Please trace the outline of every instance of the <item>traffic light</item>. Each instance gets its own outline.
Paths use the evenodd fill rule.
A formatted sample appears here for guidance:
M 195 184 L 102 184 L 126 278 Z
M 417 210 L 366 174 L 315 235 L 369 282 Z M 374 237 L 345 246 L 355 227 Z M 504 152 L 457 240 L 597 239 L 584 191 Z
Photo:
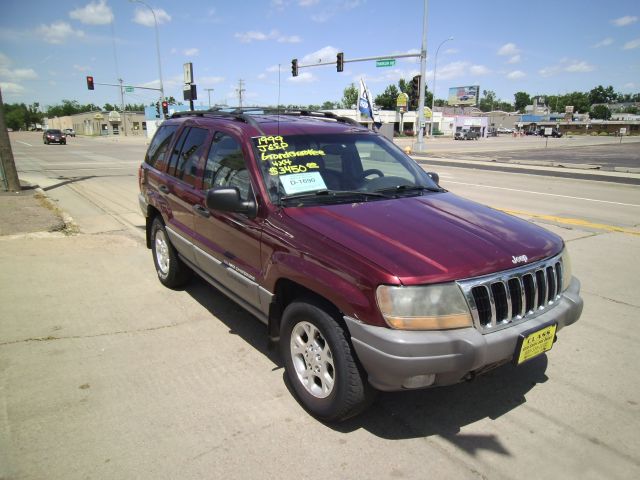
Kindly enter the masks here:
M 90 90 L 94 90 L 94 81 L 93 76 L 86 76 L 87 88 Z
M 411 109 L 417 109 L 419 105 L 420 92 L 421 84 L 421 75 L 417 75 L 413 77 L 411 84 L 412 94 L 410 103 Z
M 343 72 L 344 68 L 344 54 L 345 53 L 341 52 L 337 54 L 337 72 Z
M 293 59 L 291 63 L 292 75 L 293 77 L 297 77 L 298 75 L 298 61 L 297 59 Z
M 155 106 L 156 108 L 156 117 L 159 118 L 160 116 L 160 102 L 156 102 Z
M 168 113 L 168 103 L 167 101 L 163 101 L 162 104 L 162 111 L 164 115 L 167 115 Z

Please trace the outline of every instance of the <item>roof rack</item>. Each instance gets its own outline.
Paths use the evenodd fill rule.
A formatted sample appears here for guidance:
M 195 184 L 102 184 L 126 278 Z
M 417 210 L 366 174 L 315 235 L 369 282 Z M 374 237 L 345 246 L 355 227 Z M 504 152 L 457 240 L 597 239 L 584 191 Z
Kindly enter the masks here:
M 224 110 L 219 107 L 214 107 L 207 110 L 195 110 L 176 112 L 171 115 L 171 118 L 177 118 L 189 116 L 204 117 L 225 117 L 239 120 L 253 126 L 262 132 L 262 130 L 255 118 L 256 115 L 276 115 L 306 117 L 331 120 L 338 122 L 360 127 L 362 127 L 357 121 L 347 117 L 337 115 L 331 112 L 318 112 L 307 110 L 280 110 L 272 108 L 267 108 L 253 107 L 237 108 Z

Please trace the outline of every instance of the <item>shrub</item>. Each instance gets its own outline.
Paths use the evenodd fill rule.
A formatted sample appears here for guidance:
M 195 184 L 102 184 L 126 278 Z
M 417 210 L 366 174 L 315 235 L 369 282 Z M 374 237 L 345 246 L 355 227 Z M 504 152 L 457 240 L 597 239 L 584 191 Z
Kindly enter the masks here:
M 600 131 L 599 136 L 609 136 L 609 133 L 607 132 L 601 132 Z

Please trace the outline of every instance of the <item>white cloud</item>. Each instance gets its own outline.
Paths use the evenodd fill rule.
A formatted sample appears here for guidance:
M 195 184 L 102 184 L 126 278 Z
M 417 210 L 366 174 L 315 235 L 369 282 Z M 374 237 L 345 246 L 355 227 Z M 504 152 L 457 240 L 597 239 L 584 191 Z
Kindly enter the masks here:
M 574 61 L 564 68 L 565 71 L 573 73 L 583 73 L 593 71 L 595 67 L 591 65 L 584 61 Z
M 537 72 L 543 77 L 549 77 L 556 74 L 560 71 L 560 67 L 556 66 L 549 66 L 541 69 Z
M 296 77 L 288 77 L 287 80 L 291 82 L 298 83 L 311 83 L 316 81 L 317 80 L 315 76 L 309 72 L 302 72 Z
M 260 73 L 257 77 L 257 79 L 262 80 L 266 79 L 267 75 L 264 73 Z
M 96 2 L 92 2 L 83 7 L 70 11 L 69 16 L 73 19 L 80 21 L 81 23 L 93 25 L 102 25 L 111 23 L 113 21 L 114 17 L 113 13 L 110 7 L 106 4 L 106 0 L 99 0 Z
M 613 20 L 611 20 L 611 23 L 619 27 L 627 26 L 637 22 L 639 17 L 635 16 L 624 16 Z
M 275 40 L 280 43 L 297 43 L 301 42 L 301 38 L 296 35 L 289 36 L 281 35 L 278 30 L 272 30 L 271 32 L 267 33 L 259 31 L 237 32 L 233 36 L 238 39 L 242 43 L 250 43 L 254 41 L 260 41 Z
M 74 30 L 67 22 L 59 21 L 48 25 L 42 24 L 37 30 L 37 34 L 43 37 L 45 42 L 53 44 L 62 44 L 70 37 L 84 37 L 84 32 L 80 30 Z
M 315 4 L 319 3 L 319 0 L 299 0 L 298 3 L 299 6 L 303 7 L 307 7 L 315 5 Z
M 625 50 L 635 49 L 640 47 L 640 38 L 633 40 L 626 43 L 625 44 L 623 47 L 624 51 Z
M 613 44 L 614 40 L 612 38 L 608 37 L 602 40 L 594 45 L 593 44 L 593 48 L 599 48 L 608 46 L 612 44 Z
M 470 67 L 470 73 L 477 76 L 484 75 L 491 73 L 490 69 L 483 65 L 474 65 Z
M 507 74 L 507 78 L 511 80 L 517 80 L 525 77 L 526 75 L 525 73 L 519 70 L 515 70 L 517 71 L 513 71 Z
M 279 65 L 272 65 L 266 69 L 266 72 L 271 73 L 276 73 L 279 71 L 280 67 Z
M 638 85 L 633 82 L 629 82 L 625 84 L 624 83 L 623 88 L 631 89 L 635 89 Z
M 7 66 L 8 66 L 11 64 L 11 60 L 6 55 L 1 52 L 0 53 L 0 67 Z
M 3 94 L 22 94 L 24 91 L 24 87 L 18 84 L 11 82 L 0 82 L 0 87 L 2 90 Z
M 499 48 L 497 54 L 501 56 L 512 56 L 516 55 L 521 52 L 520 51 L 514 43 L 507 43 Z
M 309 54 L 304 56 L 299 63 L 304 64 L 302 65 L 309 64 L 321 63 L 331 61 L 336 61 L 336 57 L 339 50 L 331 46 L 326 46 L 321 49 Z
M 75 64 L 74 63 L 73 68 L 76 70 L 80 72 L 86 72 L 90 70 L 90 67 L 86 66 L 83 66 Z
M 140 7 L 136 8 L 133 20 L 134 22 L 144 26 L 151 27 L 155 27 L 154 15 L 149 9 Z M 173 18 L 163 9 L 152 9 L 155 13 L 155 17 L 159 25 L 161 24 L 168 23 Z
M 509 59 L 507 63 L 511 64 L 515 64 L 520 62 L 521 60 L 521 56 L 518 54 L 516 54 Z
M 199 53 L 199 49 L 197 48 L 191 48 L 183 50 L 183 53 L 185 56 L 190 57 L 197 56 Z
M 463 62 L 459 61 L 450 63 L 438 68 L 437 75 L 437 79 L 451 79 L 463 76 L 466 74 L 466 71 L 469 66 L 469 62 Z
M 33 80 L 38 78 L 37 73 L 32 69 L 11 69 L 7 68 L 8 64 L 5 66 L 0 65 L 0 78 L 13 81 Z
M 292 35 L 293 36 L 281 36 L 276 40 L 280 43 L 298 43 L 302 42 L 300 37 L 296 35 Z
M 311 16 L 311 20 L 317 23 L 324 23 L 326 22 L 333 17 L 334 13 L 330 11 L 323 11 L 325 12 L 318 13 Z
M 459 49 L 453 48 L 449 48 L 445 50 L 444 53 L 450 55 L 450 54 L 454 54 L 459 53 Z

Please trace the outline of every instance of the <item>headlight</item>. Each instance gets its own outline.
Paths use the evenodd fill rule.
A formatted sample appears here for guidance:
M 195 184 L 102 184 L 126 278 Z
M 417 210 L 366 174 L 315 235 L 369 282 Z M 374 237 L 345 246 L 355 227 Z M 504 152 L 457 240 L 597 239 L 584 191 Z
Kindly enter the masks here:
M 408 287 L 380 285 L 376 292 L 378 306 L 387 324 L 394 329 L 409 330 L 439 330 L 472 327 L 472 321 L 466 301 L 459 287 L 453 283 L 444 284 Z
M 562 254 L 562 291 L 565 291 L 569 286 L 571 281 L 572 275 L 572 268 L 569 253 L 566 246 Z

